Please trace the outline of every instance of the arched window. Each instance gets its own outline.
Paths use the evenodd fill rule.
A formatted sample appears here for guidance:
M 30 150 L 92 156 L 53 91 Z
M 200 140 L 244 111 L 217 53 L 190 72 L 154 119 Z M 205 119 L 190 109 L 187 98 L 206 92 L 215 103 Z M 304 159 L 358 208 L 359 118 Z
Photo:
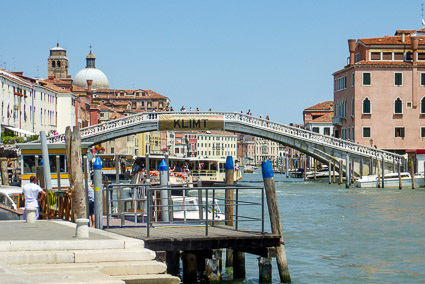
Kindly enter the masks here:
M 57 67 L 61 67 L 60 61 L 57 61 Z
M 402 114 L 402 100 L 399 98 L 398 97 L 395 101 L 394 106 L 394 113 L 397 114 Z
M 425 98 L 424 96 L 421 100 L 421 114 L 425 114 Z
M 363 101 L 363 106 L 362 111 L 363 109 L 362 113 L 365 114 L 370 114 L 371 112 L 371 105 L 370 100 L 366 97 Z
M 56 67 L 55 61 L 52 61 L 52 65 L 51 63 L 52 67 Z

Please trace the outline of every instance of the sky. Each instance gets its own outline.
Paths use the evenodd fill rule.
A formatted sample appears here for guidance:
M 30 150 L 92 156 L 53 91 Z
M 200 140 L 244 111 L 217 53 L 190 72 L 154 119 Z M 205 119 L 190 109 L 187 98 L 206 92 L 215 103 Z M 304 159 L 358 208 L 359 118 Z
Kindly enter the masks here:
M 0 1 L 1 7 L 0 68 L 12 71 L 23 71 L 24 75 L 46 78 L 49 50 L 59 42 L 61 47 L 66 48 L 69 61 L 69 73 L 74 77 L 77 72 L 85 67 L 85 58 L 89 52 L 90 44 L 96 57 L 96 66 L 108 76 L 110 88 L 127 89 L 150 89 L 170 98 L 172 105 L 177 111 L 182 105 L 202 110 L 246 112 L 250 109 L 254 116 L 270 116 L 271 120 L 284 123 L 302 123 L 302 113 L 305 108 L 327 100 L 333 100 L 333 78 L 332 73 L 343 68 L 349 55 L 347 40 L 392 35 L 398 29 L 420 29 L 422 16 L 421 1 L 406 0 L 312 1 L 295 1 L 205 0 L 97 1 L 88 0 L 58 1 Z

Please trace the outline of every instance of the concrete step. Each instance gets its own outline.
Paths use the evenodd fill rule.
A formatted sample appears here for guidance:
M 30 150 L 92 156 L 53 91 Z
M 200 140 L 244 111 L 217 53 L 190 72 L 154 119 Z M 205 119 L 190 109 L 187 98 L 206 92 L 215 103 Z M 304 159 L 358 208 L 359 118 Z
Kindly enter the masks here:
M 15 241 L 0 241 L 0 252 L 17 251 L 30 251 L 73 250 L 87 250 L 110 249 L 125 249 L 144 248 L 144 242 L 141 240 L 126 238 L 121 239 L 112 239 L 90 240 L 91 239 L 83 240 L 79 239 L 71 240 L 41 240 L 25 241 L 21 240 Z
M 63 251 L 32 251 L 4 252 L 0 253 L 0 262 L 7 264 L 31 264 L 42 263 L 46 264 L 63 263 L 88 263 L 105 262 L 138 261 L 153 260 L 155 257 L 155 252 L 147 249 L 139 248 L 137 249 L 118 249 L 96 250 L 85 250 Z
M 127 284 L 180 284 L 181 282 L 180 278 L 178 277 L 167 274 L 161 274 L 157 275 L 138 275 L 118 276 L 114 276 L 118 279 L 122 280 Z
M 0 283 L 21 284 L 55 284 L 59 283 L 64 284 L 125 284 L 124 281 L 116 277 L 109 276 L 100 272 L 94 271 L 84 271 L 80 272 L 74 271 L 70 271 L 66 272 L 47 272 L 24 274 L 25 273 L 12 275 L 11 274 L 5 275 L 0 274 L 1 278 Z
M 57 271 L 55 272 L 68 271 L 98 271 L 111 276 L 124 275 L 132 275 L 155 274 L 161 274 L 166 273 L 166 265 L 163 263 L 155 261 L 134 261 L 130 262 L 111 262 L 89 263 L 75 263 L 53 264 L 48 265 L 44 264 L 33 264 L 13 265 L 12 267 L 28 273 Z

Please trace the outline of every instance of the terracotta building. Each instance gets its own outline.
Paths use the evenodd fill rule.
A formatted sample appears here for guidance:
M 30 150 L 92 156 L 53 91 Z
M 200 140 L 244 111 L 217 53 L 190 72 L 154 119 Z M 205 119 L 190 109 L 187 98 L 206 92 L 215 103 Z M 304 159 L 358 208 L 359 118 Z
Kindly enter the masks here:
M 407 153 L 411 157 L 417 160 L 418 171 L 423 171 L 423 154 L 425 150 L 425 29 L 419 30 L 397 30 L 393 36 L 385 36 L 373 38 L 356 39 L 348 39 L 348 46 L 349 55 L 346 66 L 334 73 L 334 100 L 335 108 L 333 120 L 335 136 L 351 140 L 358 143 L 403 154 Z
M 321 103 L 316 104 L 308 108 L 304 109 L 303 114 L 304 128 L 312 131 L 318 133 L 326 135 L 333 135 L 333 129 L 332 120 L 334 109 L 334 101 L 326 101 Z

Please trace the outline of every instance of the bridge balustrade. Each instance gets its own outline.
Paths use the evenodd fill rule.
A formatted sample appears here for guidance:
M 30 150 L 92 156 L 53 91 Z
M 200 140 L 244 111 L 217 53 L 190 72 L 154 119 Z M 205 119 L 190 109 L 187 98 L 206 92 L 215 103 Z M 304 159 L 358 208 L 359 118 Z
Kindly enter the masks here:
M 393 162 L 400 163 L 405 159 L 403 156 L 359 144 L 349 141 L 327 135 L 320 134 L 307 130 L 283 124 L 241 113 L 227 112 L 162 112 L 160 113 L 154 112 L 152 113 L 143 113 L 133 115 L 87 127 L 81 129 L 81 135 L 83 139 L 110 132 L 115 131 L 145 122 L 158 122 L 158 115 L 172 115 L 177 117 L 180 115 L 211 115 L 224 116 L 225 122 L 233 122 L 238 124 L 260 129 L 270 132 L 300 140 L 346 152 L 348 151 L 356 153 L 362 156 L 372 157 L 378 160 L 384 160 L 388 162 Z M 64 134 L 48 137 L 50 143 L 64 142 L 65 138 Z

